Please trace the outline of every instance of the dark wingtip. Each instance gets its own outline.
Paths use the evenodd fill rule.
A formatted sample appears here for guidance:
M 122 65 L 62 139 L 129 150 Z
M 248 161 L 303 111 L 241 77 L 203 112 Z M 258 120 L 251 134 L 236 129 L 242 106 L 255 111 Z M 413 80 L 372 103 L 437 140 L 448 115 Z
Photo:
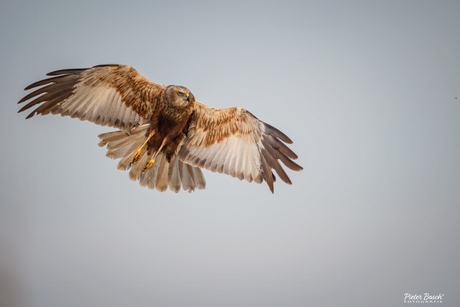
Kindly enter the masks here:
M 279 130 L 271 125 L 264 122 L 265 127 L 266 126 L 268 134 L 270 134 L 275 136 L 280 139 L 284 142 L 288 144 L 292 144 L 293 142 L 289 137 Z
M 28 119 L 34 116 L 35 115 L 35 111 L 33 112 L 32 112 L 25 118 Z M 18 113 L 22 111 L 21 109 Z
M 93 68 L 100 67 L 115 66 L 122 66 L 119 64 L 99 64 L 101 65 L 97 65 L 93 66 Z
M 90 68 L 75 68 L 73 69 L 64 69 L 53 71 L 46 74 L 49 76 L 66 74 L 77 74 Z M 94 68 L 98 67 L 115 66 L 120 66 L 120 64 L 102 64 L 100 65 L 96 65 L 92 67 Z
M 70 74 L 74 74 L 79 73 L 88 69 L 89 68 L 77 68 L 73 69 L 63 69 L 50 72 L 45 75 L 51 76 L 55 75 Z

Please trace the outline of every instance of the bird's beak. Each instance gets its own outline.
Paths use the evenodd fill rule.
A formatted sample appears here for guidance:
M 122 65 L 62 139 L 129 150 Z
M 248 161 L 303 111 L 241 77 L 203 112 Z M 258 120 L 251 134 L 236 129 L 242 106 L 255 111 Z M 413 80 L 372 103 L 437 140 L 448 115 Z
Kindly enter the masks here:
M 185 100 L 190 101 L 189 93 L 186 93 L 186 97 L 187 99 Z

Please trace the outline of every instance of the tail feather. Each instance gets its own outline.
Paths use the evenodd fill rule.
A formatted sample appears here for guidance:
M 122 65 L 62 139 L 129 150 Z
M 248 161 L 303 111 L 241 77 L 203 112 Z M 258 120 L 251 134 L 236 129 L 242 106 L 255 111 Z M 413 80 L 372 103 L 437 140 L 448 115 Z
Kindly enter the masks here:
M 98 136 L 101 140 L 98 145 L 101 147 L 103 147 L 109 142 L 111 142 L 126 138 L 129 135 L 125 132 L 121 131 L 116 131 L 112 132 L 101 134 Z
M 129 169 L 131 166 L 132 155 L 127 155 L 122 158 L 121 159 L 117 165 L 117 169 L 122 170 L 124 171 Z M 134 151 L 133 152 L 134 154 Z
M 169 188 L 173 191 L 177 193 L 180 191 L 181 185 L 180 177 L 179 172 L 179 165 L 177 156 L 174 156 L 171 161 L 168 174 Z
M 154 163 L 154 165 L 149 169 L 141 175 L 140 184 L 141 186 L 145 186 L 149 188 L 150 189 L 155 189 L 155 186 L 158 174 L 158 170 L 160 163 Z M 161 157 L 164 153 L 160 152 L 157 158 L 157 161 L 161 161 Z
M 195 187 L 194 182 L 193 182 L 187 166 L 187 165 L 183 163 L 179 163 L 179 168 L 180 178 L 182 182 L 183 188 L 189 192 L 190 192 L 194 191 Z
M 169 163 L 161 151 L 158 155 L 154 164 L 149 169 L 144 172 L 144 169 L 148 161 L 153 158 L 155 152 L 149 151 L 144 147 L 139 158 L 136 162 L 131 163 L 132 157 L 137 150 L 147 139 L 147 132 L 150 127 L 149 123 L 133 128 L 130 132 L 118 131 L 110 132 L 99 135 L 100 141 L 98 145 L 102 147 L 107 145 L 107 156 L 113 159 L 120 159 L 117 168 L 121 170 L 129 170 L 129 177 L 133 180 L 139 180 L 140 185 L 163 192 L 169 188 L 176 193 L 180 192 L 181 187 L 188 192 L 193 192 L 196 188 L 204 190 L 206 183 L 203 174 L 199 168 L 186 164 L 178 159 L 177 155 L 173 156 Z
M 119 148 L 113 149 L 108 149 L 106 156 L 112 159 L 116 159 L 124 157 L 127 155 L 132 154 L 143 144 L 142 139 L 138 139 L 140 140 L 135 141 L 127 146 Z
M 169 165 L 170 164 L 165 161 L 166 160 L 165 155 L 162 155 L 160 162 L 158 171 L 158 175 L 156 183 L 156 189 L 159 191 L 163 192 L 167 189 L 168 185 L 168 173 Z
M 192 170 L 194 174 L 195 184 L 198 189 L 205 189 L 206 185 L 206 182 L 203 174 L 200 168 L 194 167 L 192 167 Z
M 143 137 L 143 134 L 139 133 L 136 134 L 128 136 L 123 139 L 118 140 L 111 142 L 107 145 L 107 149 L 113 150 L 125 147 L 131 143 Z
M 135 181 L 139 180 L 143 172 L 143 170 L 148 162 L 151 155 L 148 154 L 146 148 L 144 147 L 141 151 L 140 157 L 138 161 L 134 163 L 129 173 L 129 175 L 130 179 Z

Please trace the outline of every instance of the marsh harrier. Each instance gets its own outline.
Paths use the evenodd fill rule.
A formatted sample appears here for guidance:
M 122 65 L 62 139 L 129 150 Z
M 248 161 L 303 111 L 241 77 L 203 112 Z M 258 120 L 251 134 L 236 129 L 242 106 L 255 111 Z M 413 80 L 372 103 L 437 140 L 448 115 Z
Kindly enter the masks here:
M 224 109 L 212 108 L 196 100 L 193 94 L 186 87 L 173 85 L 161 85 L 148 80 L 131 67 L 126 65 L 99 65 L 91 68 L 58 70 L 46 74 L 53 77 L 30 84 L 25 90 L 40 87 L 19 101 L 20 103 L 30 100 L 19 112 L 38 106 L 26 117 L 29 118 L 36 114 L 59 114 L 92 122 L 99 125 L 113 127 L 121 130 L 99 135 L 101 147 L 107 145 L 107 156 L 114 159 L 121 159 L 117 169 L 126 170 L 130 169 L 129 176 L 132 180 L 139 180 L 141 185 L 164 192 L 168 187 L 176 193 L 182 188 L 189 191 L 205 188 L 206 183 L 200 168 L 227 174 L 240 179 L 258 183 L 266 182 L 273 194 L 276 177 L 272 172 L 273 168 L 284 182 L 292 184 L 279 161 L 292 170 L 299 171 L 303 168 L 291 160 L 298 156 L 283 143 L 293 143 L 284 133 L 258 119 L 248 111 L 239 107 Z

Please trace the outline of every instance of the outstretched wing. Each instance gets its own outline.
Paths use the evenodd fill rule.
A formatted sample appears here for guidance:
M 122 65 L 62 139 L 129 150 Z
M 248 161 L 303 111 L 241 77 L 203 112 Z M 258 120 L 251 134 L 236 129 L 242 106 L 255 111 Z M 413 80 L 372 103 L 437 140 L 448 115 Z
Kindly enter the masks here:
M 36 114 L 46 115 L 50 113 L 65 116 L 77 117 L 81 120 L 87 120 L 99 125 L 113 127 L 129 131 L 132 127 L 145 122 L 150 119 L 164 91 L 164 86 L 150 81 L 137 72 L 133 67 L 126 65 L 99 65 L 91 68 L 81 69 L 69 69 L 54 71 L 46 74 L 53 77 L 36 82 L 25 88 L 27 90 L 37 87 L 41 87 L 18 101 L 21 103 L 33 98 L 29 103 L 22 108 L 19 113 L 39 104 L 26 118 L 29 118 Z
M 185 163 L 210 170 L 214 172 L 224 173 L 251 182 L 261 183 L 265 180 L 273 194 L 274 190 L 273 184 L 276 179 L 272 172 L 272 168 L 285 183 L 292 184 L 279 161 L 292 170 L 299 171 L 303 168 L 290 159 L 297 159 L 297 155 L 283 143 L 293 143 L 285 134 L 273 127 L 259 120 L 248 111 L 238 107 L 223 109 L 212 108 L 196 101 L 196 106 L 189 121 L 186 136 L 178 153 L 179 159 Z

